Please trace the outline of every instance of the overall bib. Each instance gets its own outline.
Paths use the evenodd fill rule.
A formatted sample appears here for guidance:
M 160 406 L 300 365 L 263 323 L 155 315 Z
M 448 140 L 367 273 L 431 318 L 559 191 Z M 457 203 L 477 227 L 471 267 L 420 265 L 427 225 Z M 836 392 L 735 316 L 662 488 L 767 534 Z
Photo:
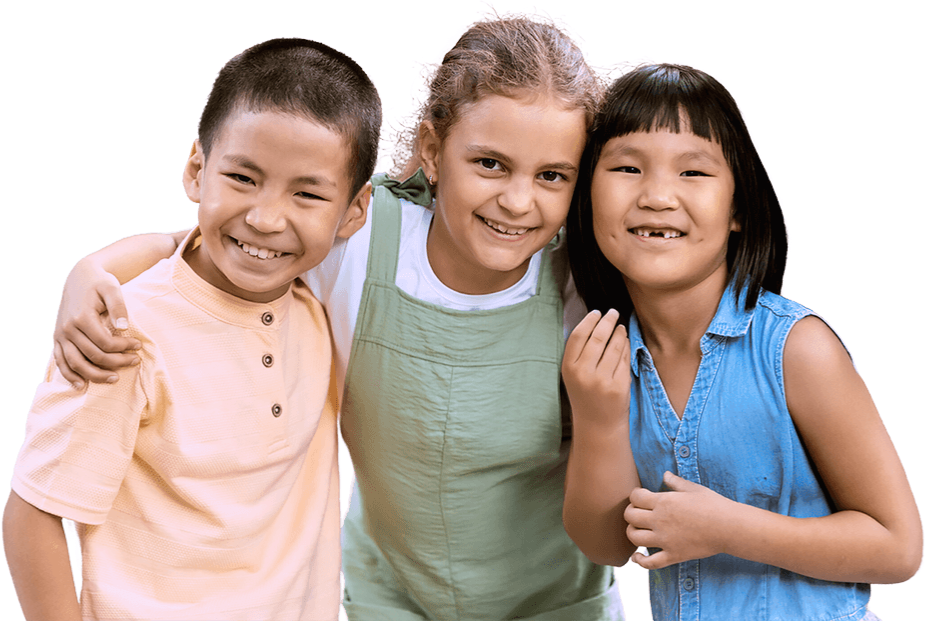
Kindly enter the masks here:
M 459 311 L 421 301 L 400 290 L 395 283 L 401 224 L 401 206 L 393 192 L 429 204 L 428 189 L 405 191 L 410 183 L 424 181 L 420 173 L 399 187 L 393 180 L 375 179 L 372 239 L 368 266 L 345 385 L 341 428 L 355 466 L 357 484 L 343 531 L 346 611 L 352 621 L 490 620 L 577 621 L 622 618 L 622 613 L 611 569 L 590 563 L 568 537 L 562 525 L 563 490 L 568 444 L 563 443 L 559 371 L 563 349 L 562 304 L 546 251 L 536 294 L 523 302 L 493 310 Z

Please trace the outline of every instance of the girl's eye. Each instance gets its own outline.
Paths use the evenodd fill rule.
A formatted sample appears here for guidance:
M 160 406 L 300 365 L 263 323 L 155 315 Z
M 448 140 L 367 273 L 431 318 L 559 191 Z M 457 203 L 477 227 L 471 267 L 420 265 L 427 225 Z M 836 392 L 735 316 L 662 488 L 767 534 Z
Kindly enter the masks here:
M 683 177 L 707 176 L 710 176 L 705 173 L 700 171 L 692 170 L 688 170 L 690 171 L 685 171 L 681 173 L 682 178 Z
M 641 171 L 637 168 L 632 166 L 619 166 L 612 169 L 616 172 L 620 172 L 632 174 L 640 174 Z
M 565 181 L 566 177 L 561 173 L 554 171 L 543 171 L 540 176 L 543 180 L 550 182 L 554 182 L 561 179 Z
M 484 168 L 487 170 L 496 170 L 500 169 L 500 165 L 498 161 L 490 158 L 480 158 L 477 162 Z

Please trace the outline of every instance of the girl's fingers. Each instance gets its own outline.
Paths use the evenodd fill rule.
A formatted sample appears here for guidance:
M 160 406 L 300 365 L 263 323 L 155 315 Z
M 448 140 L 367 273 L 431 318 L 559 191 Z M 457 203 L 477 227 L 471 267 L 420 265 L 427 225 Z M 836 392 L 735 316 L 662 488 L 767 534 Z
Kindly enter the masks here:
M 128 326 L 128 315 L 120 287 L 116 284 L 109 283 L 104 285 L 100 284 L 98 292 L 109 315 L 112 320 L 113 327 L 119 330 L 125 330 Z
M 56 366 L 66 380 L 80 390 L 83 386 L 83 378 L 79 375 L 72 371 L 66 360 L 61 344 L 55 341 L 53 353 Z
M 111 371 L 138 363 L 138 356 L 133 353 L 123 353 L 124 349 L 128 347 L 134 349 L 137 340 L 110 336 L 108 341 L 110 346 L 123 348 L 113 352 L 105 351 L 99 348 L 93 340 L 81 332 L 76 331 L 71 338 L 58 341 L 55 346 L 60 346 L 64 365 L 56 358 L 59 366 L 66 366 L 74 373 L 79 375 L 86 380 L 99 383 L 113 381 L 118 377 Z
M 580 356 L 586 364 L 593 368 L 597 367 L 602 359 L 603 354 L 611 339 L 615 327 L 617 323 L 618 315 L 617 311 L 612 309 L 607 312 L 598 322 L 592 331 Z
M 601 316 L 600 311 L 594 310 L 587 314 L 571 333 L 567 341 L 564 351 L 564 363 L 575 363 L 580 357 L 590 335 L 597 325 Z
M 631 560 L 640 566 L 646 569 L 660 569 L 669 565 L 672 564 L 669 560 L 667 555 L 663 550 L 650 555 L 646 555 L 640 552 L 636 552 L 632 555 Z
M 627 338 L 625 326 L 619 325 L 613 329 L 606 347 L 600 361 L 599 365 L 608 377 L 615 378 L 625 357 L 629 363 L 629 344 Z

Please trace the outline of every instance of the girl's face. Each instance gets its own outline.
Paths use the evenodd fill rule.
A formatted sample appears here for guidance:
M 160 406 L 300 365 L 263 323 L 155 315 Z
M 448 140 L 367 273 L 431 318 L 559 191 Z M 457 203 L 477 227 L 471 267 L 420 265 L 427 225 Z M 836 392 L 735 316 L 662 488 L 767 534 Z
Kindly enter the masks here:
M 525 274 L 531 257 L 554 237 L 565 221 L 575 184 L 586 135 L 584 111 L 564 108 L 561 102 L 551 97 L 517 99 L 489 94 L 462 110 L 461 117 L 442 142 L 426 124 L 420 145 L 424 171 L 437 185 L 435 213 L 427 244 L 429 262 L 438 278 L 447 286 L 462 293 L 483 294 L 503 290 L 513 285 Z
M 710 279 L 724 286 L 727 278 L 726 255 L 729 233 L 740 228 L 733 216 L 734 178 L 720 145 L 685 131 L 674 133 L 668 130 L 638 132 L 614 138 L 605 144 L 593 174 L 591 192 L 595 237 L 604 255 L 623 275 L 630 289 L 646 288 L 662 290 L 688 289 Z

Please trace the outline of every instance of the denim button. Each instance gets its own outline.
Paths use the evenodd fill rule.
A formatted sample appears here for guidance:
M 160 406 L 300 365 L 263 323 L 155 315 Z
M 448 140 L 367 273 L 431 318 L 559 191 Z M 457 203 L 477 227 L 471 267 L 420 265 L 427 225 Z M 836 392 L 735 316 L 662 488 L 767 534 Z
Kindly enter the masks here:
M 683 445 L 678 448 L 678 453 L 681 458 L 688 458 L 690 455 L 690 450 L 688 446 Z
M 693 579 L 689 577 L 684 579 L 682 584 L 683 588 L 687 591 L 691 591 L 694 587 L 694 583 L 695 584 Z
M 272 413 L 274 417 L 278 417 L 281 415 L 282 411 L 282 406 L 278 404 L 274 404 L 272 407 Z
M 274 315 L 270 312 L 268 311 L 263 314 L 261 318 L 262 322 L 266 325 L 270 325 L 273 323 L 274 319 Z
M 270 368 L 273 364 L 274 359 L 271 354 L 267 354 L 263 356 L 262 361 L 264 366 Z

